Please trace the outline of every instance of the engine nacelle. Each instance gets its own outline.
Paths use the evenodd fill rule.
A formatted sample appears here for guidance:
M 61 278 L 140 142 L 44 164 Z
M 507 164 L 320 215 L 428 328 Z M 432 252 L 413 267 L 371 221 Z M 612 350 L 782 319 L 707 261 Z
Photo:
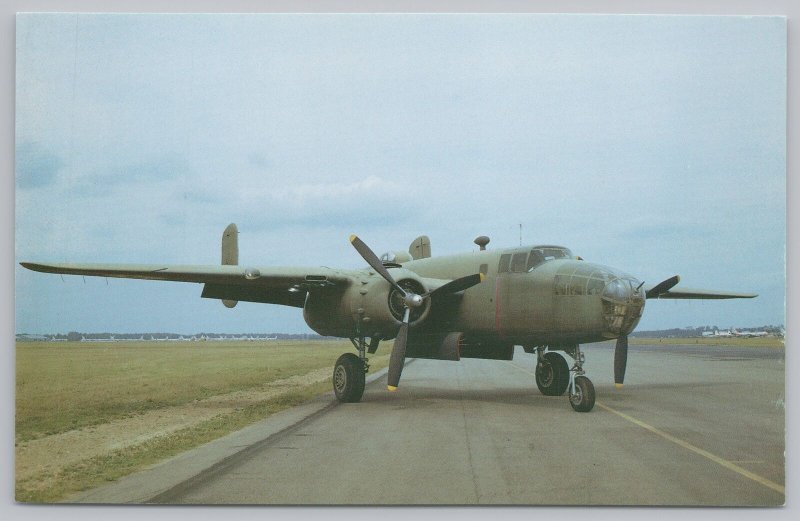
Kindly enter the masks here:
M 405 302 L 404 295 L 393 287 L 379 275 L 371 271 L 364 273 L 350 286 L 340 291 L 332 291 L 328 289 L 321 291 L 310 290 L 304 308 L 304 318 L 309 327 L 323 336 L 356 337 L 360 334 L 366 337 L 379 337 L 383 339 L 390 339 L 396 336 L 405 312 Z M 400 287 L 409 292 L 421 295 L 428 291 L 417 274 L 402 268 L 391 268 L 390 272 Z M 419 307 L 411 307 L 409 323 L 413 327 L 425 320 L 430 311 L 430 299 L 425 299 Z

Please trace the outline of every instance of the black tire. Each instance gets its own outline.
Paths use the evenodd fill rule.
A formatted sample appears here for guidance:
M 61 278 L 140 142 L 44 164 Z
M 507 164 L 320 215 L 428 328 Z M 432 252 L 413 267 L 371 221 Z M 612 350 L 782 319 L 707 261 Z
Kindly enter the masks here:
M 338 358 L 335 364 L 333 374 L 333 387 L 337 400 L 344 403 L 352 403 L 359 402 L 362 397 L 365 386 L 365 376 L 364 365 L 358 356 L 352 353 L 345 353 Z
M 575 379 L 575 394 L 570 394 L 569 399 L 570 403 L 573 409 L 578 412 L 587 412 L 591 411 L 595 403 L 595 391 L 592 383 L 586 376 L 577 376 Z
M 553 352 L 548 352 L 543 357 L 542 364 L 537 366 L 535 373 L 536 384 L 542 394 L 548 396 L 560 396 L 564 394 L 569 384 L 569 367 L 564 357 L 557 353 Z

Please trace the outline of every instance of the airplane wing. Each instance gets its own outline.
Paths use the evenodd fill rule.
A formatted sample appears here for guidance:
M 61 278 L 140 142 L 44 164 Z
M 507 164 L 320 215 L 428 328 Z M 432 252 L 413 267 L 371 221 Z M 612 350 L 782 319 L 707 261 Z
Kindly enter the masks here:
M 664 299 L 723 299 L 746 298 L 754 298 L 758 294 L 749 294 L 692 289 L 683 288 L 681 289 L 671 289 L 667 291 L 661 292 L 657 295 L 649 298 Z
M 307 293 L 311 288 L 347 287 L 354 279 L 350 272 L 323 267 L 312 268 L 284 267 L 257 268 L 233 265 L 137 265 L 115 264 L 47 264 L 20 262 L 23 267 L 39 272 L 91 276 L 203 283 L 202 297 L 234 301 L 239 300 L 302 307 Z

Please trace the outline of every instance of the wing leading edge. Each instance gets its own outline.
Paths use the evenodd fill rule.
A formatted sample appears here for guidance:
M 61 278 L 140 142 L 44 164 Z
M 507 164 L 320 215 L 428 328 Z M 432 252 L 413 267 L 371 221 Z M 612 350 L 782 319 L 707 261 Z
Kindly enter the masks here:
M 754 298 L 758 296 L 757 294 L 750 294 L 726 292 L 684 288 L 680 289 L 675 289 L 660 293 L 654 298 L 659 299 L 725 299 L 748 298 Z
M 81 264 L 47 264 L 20 262 L 23 267 L 36 271 L 48 273 L 150 280 L 205 283 L 201 297 L 207 298 L 249 301 L 302 307 L 308 290 L 314 288 L 346 287 L 354 280 L 351 274 L 344 271 L 321 267 L 317 268 L 285 267 L 258 268 L 232 265 L 185 265 Z

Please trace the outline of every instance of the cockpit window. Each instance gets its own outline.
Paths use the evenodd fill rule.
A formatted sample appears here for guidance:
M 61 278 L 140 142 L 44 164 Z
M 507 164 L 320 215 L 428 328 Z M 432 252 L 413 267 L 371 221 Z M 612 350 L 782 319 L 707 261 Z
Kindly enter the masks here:
M 511 262 L 511 272 L 516 273 L 522 273 L 526 272 L 526 260 L 528 255 L 527 252 L 521 252 L 517 253 L 514 253 Z
M 532 269 L 545 261 L 544 255 L 541 250 L 535 249 L 531 251 L 528 260 L 526 271 L 531 271 Z
M 530 253 L 527 264 L 527 271 L 529 272 L 544 262 L 551 260 L 566 258 L 572 258 L 572 252 L 565 248 L 544 246 L 533 248 Z
M 509 269 L 511 258 L 511 254 L 501 254 L 500 261 L 498 269 L 498 273 L 505 273 L 509 271 Z

